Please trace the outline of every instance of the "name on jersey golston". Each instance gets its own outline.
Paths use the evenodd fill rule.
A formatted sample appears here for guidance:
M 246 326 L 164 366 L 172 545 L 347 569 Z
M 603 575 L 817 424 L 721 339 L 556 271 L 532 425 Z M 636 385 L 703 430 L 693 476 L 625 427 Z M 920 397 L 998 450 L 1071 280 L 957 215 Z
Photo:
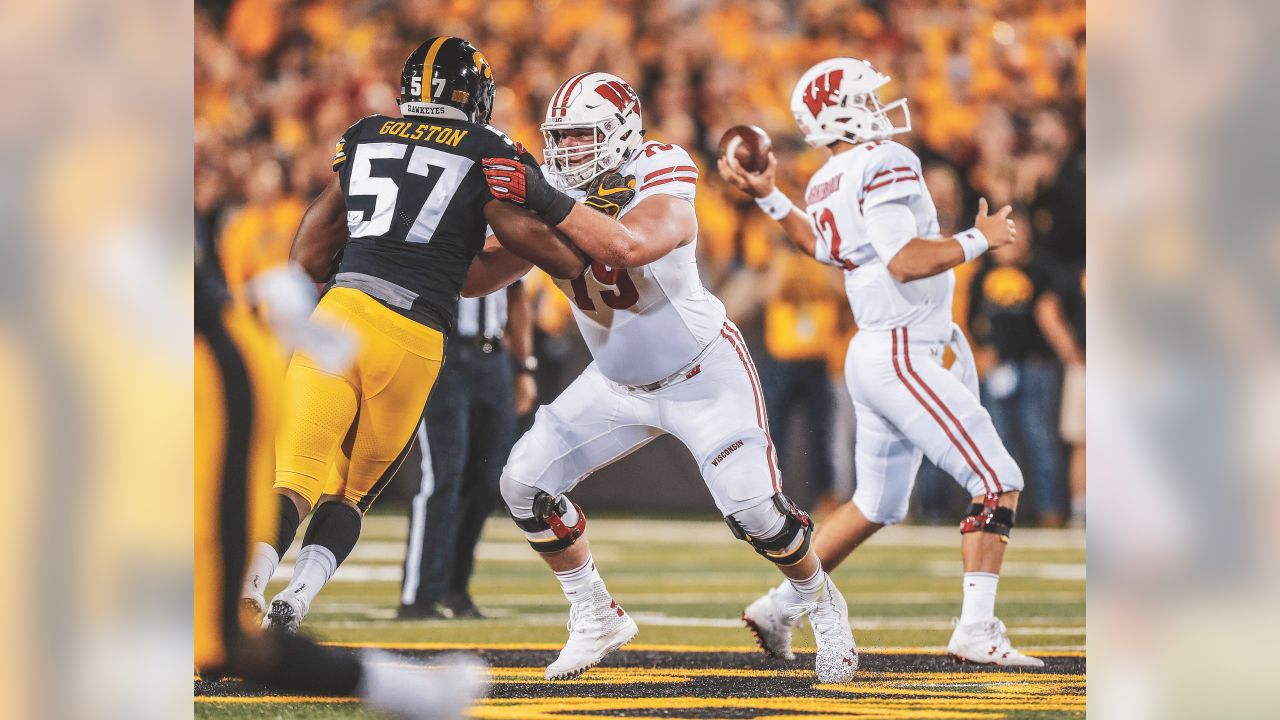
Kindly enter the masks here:
M 390 135 L 406 139 L 438 143 L 456 147 L 470 131 L 465 129 L 449 128 L 425 123 L 410 121 L 386 121 L 378 131 L 379 135 Z

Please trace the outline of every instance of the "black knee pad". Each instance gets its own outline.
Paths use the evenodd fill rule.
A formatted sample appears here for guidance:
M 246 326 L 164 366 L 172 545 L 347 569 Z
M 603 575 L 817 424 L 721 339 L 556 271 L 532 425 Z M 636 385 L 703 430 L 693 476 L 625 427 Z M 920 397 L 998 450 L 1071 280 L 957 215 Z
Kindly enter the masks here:
M 555 498 L 540 489 L 533 498 L 533 518 L 523 519 L 512 516 L 516 524 L 523 530 L 530 545 L 538 552 L 546 554 L 559 552 L 571 546 L 585 532 L 586 518 L 580 507 L 570 501 L 564 496 Z
M 1011 531 L 1015 523 L 1015 512 L 1012 508 L 998 506 L 999 494 L 992 493 L 985 495 L 983 503 L 972 503 L 960 526 L 960 532 L 964 534 L 981 531 L 1000 535 L 1002 542 L 1007 543 Z
M 808 515 L 801 510 L 786 496 L 779 492 L 772 497 L 772 510 L 776 511 L 783 519 L 782 529 L 767 537 L 758 537 L 750 532 L 740 516 L 745 513 L 736 513 L 725 518 L 731 531 L 737 539 L 745 541 L 752 545 L 756 552 L 776 564 L 785 566 L 795 564 L 805 557 L 809 549 L 813 530 L 813 525 Z

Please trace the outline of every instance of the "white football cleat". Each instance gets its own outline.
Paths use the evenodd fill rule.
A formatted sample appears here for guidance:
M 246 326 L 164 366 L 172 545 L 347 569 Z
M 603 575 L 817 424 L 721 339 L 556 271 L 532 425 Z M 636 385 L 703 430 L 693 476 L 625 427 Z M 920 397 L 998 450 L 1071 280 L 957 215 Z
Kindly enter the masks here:
M 960 624 L 958 619 L 952 619 L 955 629 L 948 645 L 948 654 L 954 661 L 1014 667 L 1044 667 L 1044 661 L 1025 655 L 1011 646 L 1004 623 L 995 617 L 988 621 L 964 624 Z
M 816 647 L 815 670 L 820 683 L 846 683 L 852 680 L 858 668 L 859 657 L 849 624 L 847 604 L 842 595 L 828 577 L 819 599 L 798 608 L 798 613 L 807 613 L 814 632 Z
M 742 615 L 743 622 L 756 638 L 757 644 L 767 656 L 787 660 L 795 660 L 795 655 L 791 648 L 792 630 L 799 622 L 799 616 L 794 619 L 783 611 L 778 600 L 776 588 L 771 588 L 767 594 L 757 599 L 746 608 Z
M 589 599 L 571 604 L 568 624 L 569 639 L 556 660 L 546 669 L 545 678 L 551 680 L 573 679 L 601 661 L 606 655 L 629 642 L 639 633 L 635 622 L 609 594 L 602 582 L 595 582 Z
M 264 618 L 262 626 L 264 630 L 272 629 L 290 634 L 296 634 L 302 621 L 308 612 L 308 606 L 301 597 L 294 593 L 289 592 L 287 588 L 274 597 L 269 610 Z
M 407 659 L 390 653 L 372 651 L 362 654 L 363 675 L 357 691 L 370 707 L 408 720 L 457 720 L 463 717 L 476 699 L 486 694 L 489 683 L 488 665 L 473 655 L 453 654 L 431 658 L 431 668 L 418 666 Z

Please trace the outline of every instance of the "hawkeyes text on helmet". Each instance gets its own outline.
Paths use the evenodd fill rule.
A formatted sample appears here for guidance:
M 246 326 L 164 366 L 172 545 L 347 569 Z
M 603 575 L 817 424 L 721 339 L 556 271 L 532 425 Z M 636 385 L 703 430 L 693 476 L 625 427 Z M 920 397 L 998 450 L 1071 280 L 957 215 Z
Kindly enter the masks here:
M 407 115 L 455 119 L 487 124 L 492 112 L 495 89 L 492 69 L 484 55 L 466 39 L 448 36 L 431 37 L 417 47 L 406 61 L 402 71 L 399 104 L 402 114 Z

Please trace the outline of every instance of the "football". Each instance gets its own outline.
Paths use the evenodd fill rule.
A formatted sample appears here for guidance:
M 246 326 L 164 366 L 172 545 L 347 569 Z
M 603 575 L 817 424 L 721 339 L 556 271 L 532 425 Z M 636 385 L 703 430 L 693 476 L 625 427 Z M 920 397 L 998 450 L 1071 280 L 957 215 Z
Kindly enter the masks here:
M 768 157 L 771 150 L 771 139 L 760 127 L 744 125 L 730 127 L 723 135 L 719 143 L 719 154 L 727 157 L 731 152 L 742 167 L 748 172 L 757 173 L 764 171 L 768 165 Z

